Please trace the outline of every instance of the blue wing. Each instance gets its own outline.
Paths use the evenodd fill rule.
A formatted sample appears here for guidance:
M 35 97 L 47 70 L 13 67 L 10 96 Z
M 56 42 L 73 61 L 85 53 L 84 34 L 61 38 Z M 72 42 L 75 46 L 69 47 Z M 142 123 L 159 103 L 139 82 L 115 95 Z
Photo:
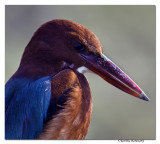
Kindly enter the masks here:
M 5 90 L 5 138 L 8 139 L 33 139 L 37 136 L 42 132 L 43 124 L 43 123 L 47 116 L 47 111 L 49 106 L 51 94 L 51 77 L 48 76 L 35 80 L 24 78 L 11 79 L 6 83 Z

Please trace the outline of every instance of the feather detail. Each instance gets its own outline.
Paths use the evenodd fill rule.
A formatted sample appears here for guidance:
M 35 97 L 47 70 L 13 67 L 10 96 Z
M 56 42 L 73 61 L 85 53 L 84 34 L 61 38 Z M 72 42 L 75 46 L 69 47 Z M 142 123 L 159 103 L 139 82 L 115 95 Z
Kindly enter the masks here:
M 44 120 L 47 116 L 47 112 L 50 100 L 51 94 L 51 77 L 47 76 L 49 77 L 44 77 L 36 80 L 23 78 L 11 79 L 8 81 L 5 87 L 6 94 L 5 97 L 5 104 L 6 108 L 5 113 L 5 138 L 8 139 L 33 139 L 38 135 L 41 133 L 43 126 L 43 122 Z

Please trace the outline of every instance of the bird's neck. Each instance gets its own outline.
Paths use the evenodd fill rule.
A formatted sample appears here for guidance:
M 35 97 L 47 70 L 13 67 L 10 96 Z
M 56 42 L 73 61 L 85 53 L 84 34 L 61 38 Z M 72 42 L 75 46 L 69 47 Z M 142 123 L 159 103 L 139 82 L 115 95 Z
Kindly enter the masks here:
M 63 109 L 60 110 L 57 114 L 53 116 L 51 120 L 47 122 L 45 126 L 43 131 L 38 138 L 43 139 L 84 139 L 87 133 L 89 126 L 91 117 L 92 107 L 92 99 L 90 90 L 89 85 L 86 79 L 83 74 L 78 73 L 68 72 L 68 70 L 60 76 L 63 77 L 62 78 L 67 76 L 68 74 L 68 78 L 64 81 L 64 85 L 59 86 L 58 85 L 59 89 L 57 89 L 57 84 L 59 84 L 60 77 L 56 75 L 57 78 L 54 77 L 54 84 L 53 83 L 52 87 L 54 90 L 54 86 L 55 83 L 55 89 L 53 95 L 57 95 L 57 91 L 59 94 L 59 92 L 67 87 L 64 86 L 66 82 L 71 89 L 71 91 L 67 93 L 66 93 L 65 97 L 69 96 L 69 98 L 62 107 Z
M 47 76 L 53 76 L 58 73 L 63 69 L 63 61 L 58 61 L 60 62 L 56 62 L 51 65 L 52 64 L 42 64 L 44 63 L 38 64 L 39 63 L 35 64 L 37 63 L 30 64 L 20 65 L 18 69 L 14 75 L 12 76 L 15 78 L 19 77 L 19 78 L 23 77 L 22 78 L 26 77 L 24 78 L 37 78 Z

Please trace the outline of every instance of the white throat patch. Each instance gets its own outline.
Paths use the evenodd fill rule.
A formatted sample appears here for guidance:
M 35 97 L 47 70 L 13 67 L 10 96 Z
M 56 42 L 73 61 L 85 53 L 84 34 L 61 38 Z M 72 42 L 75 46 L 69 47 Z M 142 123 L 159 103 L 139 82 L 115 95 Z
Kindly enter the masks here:
M 78 72 L 83 74 L 87 72 L 93 72 L 91 71 L 87 68 L 84 66 L 82 66 L 78 68 L 77 69 Z

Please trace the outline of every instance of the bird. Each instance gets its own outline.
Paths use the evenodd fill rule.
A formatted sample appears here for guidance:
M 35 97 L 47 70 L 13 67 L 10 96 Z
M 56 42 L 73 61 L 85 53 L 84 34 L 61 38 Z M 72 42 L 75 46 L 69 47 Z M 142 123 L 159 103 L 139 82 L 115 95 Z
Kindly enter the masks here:
M 18 69 L 7 82 L 5 85 L 5 139 L 85 139 L 86 135 L 87 135 L 91 119 L 92 109 L 92 98 L 89 84 L 84 74 L 87 72 L 92 72 L 98 75 L 107 82 L 121 90 L 133 96 L 149 102 L 149 99 L 137 84 L 103 53 L 102 46 L 96 35 L 86 27 L 71 20 L 59 19 L 54 19 L 43 24 L 38 28 L 25 48 Z

